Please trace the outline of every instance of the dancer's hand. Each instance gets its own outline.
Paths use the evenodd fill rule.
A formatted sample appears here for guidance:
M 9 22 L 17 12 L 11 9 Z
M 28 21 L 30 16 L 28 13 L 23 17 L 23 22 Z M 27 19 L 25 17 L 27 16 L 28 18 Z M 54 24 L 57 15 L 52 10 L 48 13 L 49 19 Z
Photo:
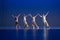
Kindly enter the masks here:
M 39 14 L 37 14 L 41 17 L 43 17 Z

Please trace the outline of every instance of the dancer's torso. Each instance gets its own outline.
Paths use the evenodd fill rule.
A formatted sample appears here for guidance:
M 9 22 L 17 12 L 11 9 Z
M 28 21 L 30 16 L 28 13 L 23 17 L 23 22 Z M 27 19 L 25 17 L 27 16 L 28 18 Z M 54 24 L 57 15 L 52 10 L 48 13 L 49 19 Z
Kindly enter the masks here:
M 46 22 L 46 16 L 43 16 L 43 22 Z
M 24 18 L 24 23 L 27 24 L 26 17 L 25 15 Z
M 35 22 L 35 17 L 32 17 L 32 21 Z
M 26 17 L 24 15 L 24 20 L 26 23 Z
M 18 22 L 18 17 L 15 17 L 15 22 Z

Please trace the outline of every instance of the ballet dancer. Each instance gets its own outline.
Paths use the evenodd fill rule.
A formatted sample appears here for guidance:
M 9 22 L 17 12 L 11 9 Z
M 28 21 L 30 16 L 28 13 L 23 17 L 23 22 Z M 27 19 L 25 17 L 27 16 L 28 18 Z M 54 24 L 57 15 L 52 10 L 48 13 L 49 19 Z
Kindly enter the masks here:
M 39 15 L 42 19 L 45 27 L 46 26 L 49 27 L 49 25 L 46 19 L 47 16 L 49 12 L 47 12 L 45 16 L 44 14 L 42 15 L 39 14 Z
M 35 18 L 39 15 L 33 16 L 30 14 L 28 15 L 31 16 L 32 20 L 32 25 L 34 30 L 36 25 L 37 29 L 39 29 L 39 27 L 36 23 Z
M 24 28 L 28 27 L 26 28 L 28 28 L 29 24 L 28 26 L 27 20 L 27 16 L 29 16 L 24 14 L 23 19 L 24 24 Z
M 19 22 L 18 19 L 20 15 L 20 14 L 16 16 L 12 15 L 13 19 L 14 17 L 16 29 L 18 29 Z

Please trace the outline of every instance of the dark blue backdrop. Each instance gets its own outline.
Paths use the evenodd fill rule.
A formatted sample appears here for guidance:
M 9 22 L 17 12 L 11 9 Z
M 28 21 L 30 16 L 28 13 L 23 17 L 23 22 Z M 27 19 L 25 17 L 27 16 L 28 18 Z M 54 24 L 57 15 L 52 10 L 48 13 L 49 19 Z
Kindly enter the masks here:
M 47 14 L 45 13 L 49 11 L 49 13 L 47 17 L 47 20 L 51 27 L 52 26 L 60 26 L 60 1 L 58 0 L 0 0 L 0 26 L 13 26 L 14 24 L 13 25 L 14 22 L 12 16 L 11 18 L 12 13 L 14 15 L 22 14 L 20 15 L 26 14 L 26 15 L 30 13 L 33 15 L 36 15 L 37 13 L 44 14 L 42 13 Z M 39 26 L 42 26 L 41 19 L 37 17 L 37 20 L 36 21 Z M 19 22 L 22 27 L 23 25 L 23 18 L 21 17 L 19 17 Z M 30 22 L 29 24 L 31 24 Z M 28 19 L 27 18 L 27 20 L 28 20 Z M 30 20 L 30 19 L 29 18 L 29 20 Z M 39 21 L 39 22 L 38 23 L 38 21 Z

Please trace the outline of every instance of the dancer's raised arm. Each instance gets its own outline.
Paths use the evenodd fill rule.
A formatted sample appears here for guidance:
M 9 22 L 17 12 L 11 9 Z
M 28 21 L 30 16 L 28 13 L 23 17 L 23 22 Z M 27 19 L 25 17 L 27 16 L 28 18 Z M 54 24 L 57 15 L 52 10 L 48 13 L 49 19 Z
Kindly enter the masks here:
M 49 12 L 50 11 L 48 11 L 45 16 L 47 16 Z
M 35 17 L 39 16 L 37 15 L 39 14 L 35 15 Z
M 39 14 L 37 14 L 41 17 L 43 17 Z
M 28 15 L 32 17 L 31 13 L 30 15 L 29 13 Z
M 19 17 L 21 15 L 19 14 L 17 17 Z

